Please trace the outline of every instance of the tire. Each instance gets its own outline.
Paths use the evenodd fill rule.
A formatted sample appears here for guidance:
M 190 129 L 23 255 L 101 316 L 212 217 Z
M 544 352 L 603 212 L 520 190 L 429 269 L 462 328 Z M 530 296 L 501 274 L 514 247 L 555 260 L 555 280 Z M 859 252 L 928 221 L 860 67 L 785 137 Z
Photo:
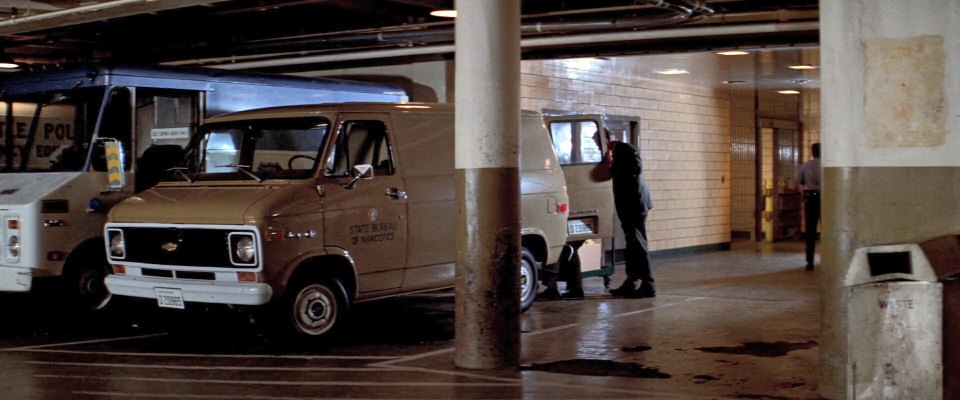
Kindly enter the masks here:
M 62 278 L 64 294 L 71 306 L 84 311 L 93 311 L 102 309 L 110 302 L 111 294 L 104 283 L 109 267 L 102 249 L 94 250 L 89 248 L 72 255 L 65 266 Z
M 539 280 L 537 274 L 539 264 L 528 250 L 524 248 L 521 252 L 520 273 L 520 312 L 526 312 L 533 304 L 539 289 Z
M 345 289 L 338 279 L 331 278 L 306 278 L 295 284 L 290 289 L 283 303 L 287 334 L 297 340 L 309 342 L 320 342 L 332 336 L 345 318 L 349 308 L 349 302 Z

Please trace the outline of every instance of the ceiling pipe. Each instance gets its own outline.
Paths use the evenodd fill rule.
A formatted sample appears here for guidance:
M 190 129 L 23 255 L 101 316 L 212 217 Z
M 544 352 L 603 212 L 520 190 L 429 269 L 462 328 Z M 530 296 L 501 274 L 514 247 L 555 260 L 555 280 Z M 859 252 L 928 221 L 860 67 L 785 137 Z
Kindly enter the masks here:
M 326 50 L 365 47 L 379 47 L 396 45 L 408 47 L 429 45 L 453 41 L 453 22 L 444 22 L 348 32 L 344 33 L 308 35 L 289 38 L 264 40 L 232 49 L 245 54 L 226 57 L 217 57 L 191 61 L 187 60 L 163 63 L 167 65 L 184 65 L 213 63 L 255 58 L 272 58 L 305 53 L 305 48 Z M 563 11 L 524 16 L 525 19 L 605 13 L 618 13 L 654 9 L 659 9 L 668 14 L 643 17 L 618 18 L 565 22 L 538 22 L 521 25 L 521 35 L 528 36 L 554 34 L 567 34 L 592 31 L 621 31 L 647 29 L 684 23 L 712 14 L 714 10 L 704 7 L 698 0 L 678 0 L 682 5 L 660 0 L 644 0 L 642 5 Z M 697 14 L 692 9 L 701 10 Z
M 522 50 L 528 50 L 543 47 L 582 44 L 592 44 L 634 42 L 665 39 L 779 33 L 813 31 L 819 31 L 819 22 L 774 23 L 727 26 L 717 26 L 603 33 L 535 38 L 526 38 L 521 40 Z M 424 46 L 343 53 L 280 58 L 265 60 L 207 65 L 216 68 L 235 70 L 290 66 L 294 65 L 313 64 L 410 56 L 454 53 L 455 46 L 451 44 L 446 45 Z M 164 63 L 164 65 L 184 65 L 178 63 L 200 63 L 196 62 L 184 61 L 177 63 Z
M 0 35 L 8 35 L 32 32 L 42 30 L 99 21 L 109 19 L 200 5 L 207 5 L 230 0 L 114 0 L 39 14 L 20 18 L 11 18 L 0 22 Z
M 396 44 L 408 46 L 453 42 L 453 22 L 421 24 L 374 30 L 357 31 L 339 34 L 325 34 L 301 36 L 292 38 L 263 40 L 234 48 L 238 52 L 251 54 L 256 53 L 279 53 L 301 51 L 305 48 L 315 49 L 319 48 L 370 47 Z M 527 36 L 541 34 L 573 33 L 589 31 L 604 31 L 646 29 L 687 22 L 703 14 L 696 14 L 688 7 L 660 0 L 645 0 L 643 5 L 587 9 L 555 12 L 523 16 L 524 19 L 634 11 L 657 9 L 669 14 L 644 17 L 618 18 L 564 22 L 541 22 L 521 24 L 520 29 L 521 35 Z M 711 10 L 700 7 L 692 7 L 699 9 Z

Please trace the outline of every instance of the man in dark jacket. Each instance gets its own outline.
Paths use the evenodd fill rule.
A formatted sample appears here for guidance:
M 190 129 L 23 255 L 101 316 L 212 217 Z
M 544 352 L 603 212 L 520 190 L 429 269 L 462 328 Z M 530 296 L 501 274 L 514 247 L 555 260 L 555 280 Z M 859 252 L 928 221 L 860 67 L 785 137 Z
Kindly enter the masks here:
M 612 295 L 632 298 L 642 298 L 655 297 L 655 287 L 651 269 L 645 225 L 648 210 L 653 208 L 653 203 L 646 183 L 642 173 L 642 162 L 638 150 L 631 144 L 616 140 L 605 127 L 604 131 L 607 141 L 607 151 L 605 160 L 610 170 L 610 177 L 613 181 L 613 189 L 615 206 L 626 240 L 626 248 L 624 252 L 626 279 L 620 287 L 610 290 Z

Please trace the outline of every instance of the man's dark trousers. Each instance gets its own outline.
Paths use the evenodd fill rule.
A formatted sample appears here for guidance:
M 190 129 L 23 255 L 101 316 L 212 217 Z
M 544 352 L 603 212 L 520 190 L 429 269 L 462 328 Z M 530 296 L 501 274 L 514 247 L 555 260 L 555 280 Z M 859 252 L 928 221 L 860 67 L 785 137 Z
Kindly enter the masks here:
M 626 241 L 626 247 L 624 253 L 625 269 L 628 279 L 637 280 L 642 280 L 641 288 L 653 286 L 654 280 L 652 276 L 648 248 L 647 236 L 645 225 L 647 214 L 646 212 L 630 212 L 628 216 L 620 215 L 621 223 Z
M 804 191 L 805 221 L 806 256 L 807 268 L 813 267 L 815 252 L 815 245 L 817 237 L 817 226 L 820 219 L 821 211 L 820 191 Z

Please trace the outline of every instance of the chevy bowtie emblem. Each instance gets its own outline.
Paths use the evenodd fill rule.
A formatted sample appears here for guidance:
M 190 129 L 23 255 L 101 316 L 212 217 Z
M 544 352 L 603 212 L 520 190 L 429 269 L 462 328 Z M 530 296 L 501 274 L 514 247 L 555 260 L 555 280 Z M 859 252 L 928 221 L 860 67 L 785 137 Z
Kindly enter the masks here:
M 166 242 L 168 243 L 164 243 L 161 247 L 161 249 L 168 253 L 176 251 L 178 244 L 174 242 Z

